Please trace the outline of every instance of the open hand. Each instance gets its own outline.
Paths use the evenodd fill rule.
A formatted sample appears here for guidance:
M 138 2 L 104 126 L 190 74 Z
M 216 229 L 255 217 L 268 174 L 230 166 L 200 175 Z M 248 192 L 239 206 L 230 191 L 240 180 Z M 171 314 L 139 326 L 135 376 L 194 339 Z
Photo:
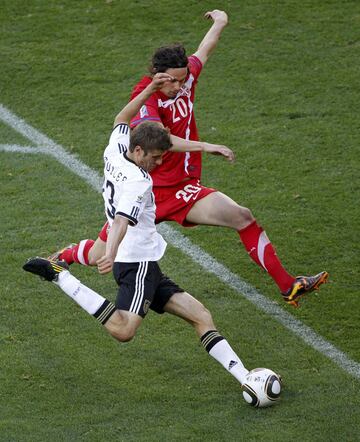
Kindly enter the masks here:
M 203 143 L 203 151 L 214 155 L 221 155 L 226 158 L 229 162 L 234 162 L 235 158 L 235 155 L 233 151 L 226 146 L 208 143 Z
M 155 91 L 162 88 L 167 81 L 173 81 L 174 79 L 175 78 L 166 73 L 157 73 L 153 76 L 151 85 Z

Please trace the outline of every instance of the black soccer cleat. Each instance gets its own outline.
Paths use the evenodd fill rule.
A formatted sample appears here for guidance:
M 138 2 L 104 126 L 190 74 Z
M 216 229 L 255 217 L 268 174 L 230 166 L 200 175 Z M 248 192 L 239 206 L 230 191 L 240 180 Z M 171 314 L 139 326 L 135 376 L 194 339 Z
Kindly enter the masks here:
M 51 260 L 39 257 L 30 258 L 24 265 L 23 269 L 34 274 L 35 274 L 48 281 L 57 281 L 59 273 L 65 270 L 68 270 L 69 268 L 68 264 L 64 261 L 55 260 Z
M 295 307 L 299 307 L 299 301 L 301 297 L 305 294 L 313 291 L 318 289 L 321 284 L 326 283 L 329 275 L 327 271 L 324 271 L 314 276 L 297 276 L 291 288 L 286 293 L 282 294 L 285 302 Z

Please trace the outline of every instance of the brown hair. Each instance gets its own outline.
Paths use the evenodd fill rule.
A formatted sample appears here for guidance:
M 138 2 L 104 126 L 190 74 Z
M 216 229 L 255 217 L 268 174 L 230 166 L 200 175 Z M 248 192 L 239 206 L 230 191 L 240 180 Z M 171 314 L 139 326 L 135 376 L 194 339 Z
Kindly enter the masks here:
M 172 146 L 170 138 L 170 134 L 169 130 L 164 128 L 157 123 L 149 121 L 146 121 L 141 123 L 133 129 L 130 138 L 130 142 L 129 149 L 132 153 L 138 144 L 142 149 L 146 156 L 150 151 L 155 150 L 168 151 Z
M 170 68 L 180 68 L 187 67 L 188 63 L 188 60 L 184 46 L 181 44 L 175 44 L 171 45 L 158 48 L 153 55 L 149 69 L 150 73 L 154 74 L 158 72 L 164 72 Z

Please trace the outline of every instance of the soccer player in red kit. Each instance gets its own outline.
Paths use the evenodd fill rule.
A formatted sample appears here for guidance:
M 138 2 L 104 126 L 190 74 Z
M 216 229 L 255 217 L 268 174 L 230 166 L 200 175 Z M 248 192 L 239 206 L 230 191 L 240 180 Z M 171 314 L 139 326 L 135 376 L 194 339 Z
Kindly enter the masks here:
M 246 250 L 255 263 L 268 272 L 279 288 L 285 302 L 297 307 L 301 296 L 316 289 L 328 279 L 328 273 L 324 271 L 314 276 L 306 276 L 294 277 L 285 270 L 265 232 L 255 219 L 249 209 L 239 205 L 226 195 L 214 189 L 202 186 L 200 182 L 201 174 L 201 151 L 207 151 L 200 145 L 194 114 L 194 98 L 197 81 L 204 65 L 215 47 L 228 20 L 226 12 L 215 10 L 204 15 L 214 22 L 197 49 L 197 51 L 188 58 L 182 45 L 176 45 L 159 48 L 155 53 L 152 60 L 150 76 L 146 76 L 134 87 L 131 98 L 139 94 L 151 81 L 153 75 L 159 72 L 165 72 L 173 78 L 147 100 L 131 123 L 132 128 L 145 120 L 156 121 L 171 130 L 173 144 L 183 148 L 183 152 L 166 152 L 161 166 L 156 167 L 151 173 L 156 205 L 156 222 L 175 221 L 183 226 L 206 225 L 229 227 L 237 231 Z M 105 225 L 95 243 L 91 240 L 83 240 L 78 245 L 70 246 L 52 256 L 57 259 L 63 259 L 69 263 L 75 262 L 94 265 L 104 254 L 107 235 L 107 226 Z M 230 153 L 226 150 L 220 153 L 231 159 Z M 189 147 L 184 140 L 193 141 L 194 146 Z M 108 268 L 101 272 L 111 271 L 111 263 Z
M 188 58 L 182 45 L 176 45 L 160 48 L 155 52 L 152 61 L 151 75 L 167 70 L 174 73 L 174 80 L 168 83 L 159 91 L 150 97 L 131 123 L 131 127 L 135 127 L 139 123 L 145 121 L 156 121 L 169 128 L 172 134 L 183 139 L 197 141 L 199 138 L 194 113 L 194 100 L 197 81 L 207 57 L 201 56 L 198 52 Z M 163 166 L 156 168 L 152 174 L 154 185 L 154 192 L 157 206 L 156 219 L 158 223 L 165 220 L 171 220 L 186 226 L 197 224 L 186 221 L 186 217 L 194 202 L 203 198 L 216 190 L 201 186 L 200 182 L 201 174 L 201 151 L 175 152 L 165 153 L 163 160 Z M 131 99 L 140 93 L 151 81 L 152 77 L 146 75 L 133 89 Z M 168 66 L 179 66 L 174 68 Z

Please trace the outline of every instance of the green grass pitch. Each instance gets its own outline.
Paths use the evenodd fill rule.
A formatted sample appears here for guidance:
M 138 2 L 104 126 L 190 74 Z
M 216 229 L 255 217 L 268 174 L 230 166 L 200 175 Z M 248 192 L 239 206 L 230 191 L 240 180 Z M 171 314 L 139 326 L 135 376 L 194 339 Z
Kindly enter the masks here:
M 284 310 L 359 365 L 360 358 L 359 259 L 359 199 L 360 5 L 358 1 L 230 0 L 224 2 L 92 0 L 83 1 L 3 0 L 0 9 L 0 104 L 64 148 L 101 175 L 102 157 L 114 117 L 128 99 L 131 87 L 144 74 L 154 48 L 181 40 L 190 53 L 195 50 L 210 24 L 201 18 L 205 11 L 221 7 L 229 13 L 229 24 L 199 81 L 195 111 L 202 140 L 225 144 L 235 150 L 237 161 L 233 166 L 216 157 L 204 157 L 203 183 L 215 187 L 250 209 L 269 235 L 286 267 L 294 274 L 313 274 L 324 269 L 330 272 L 330 281 L 319 293 L 307 297 L 298 311 L 282 303 L 274 283 L 249 260 L 234 231 L 209 227 L 176 229 Z M 266 366 L 283 374 L 284 388 L 280 405 L 258 411 L 244 404 L 238 383 L 203 350 L 192 329 L 177 318 L 149 314 L 134 341 L 120 346 L 99 325 L 53 286 L 23 272 L 21 266 L 29 256 L 44 255 L 69 242 L 96 236 L 103 221 L 103 203 L 99 193 L 53 158 L 47 155 L 5 152 L 4 145 L 35 146 L 31 141 L 0 121 L 0 267 L 1 271 L 0 348 L 0 440 L 9 441 L 201 441 L 359 441 L 360 427 L 359 378 L 305 343 L 296 333 L 289 330 L 173 246 L 169 246 L 161 268 L 211 310 L 218 327 L 248 367 Z M 94 269 L 77 267 L 72 272 L 88 285 L 113 300 L 116 290 L 112 276 L 100 277 Z

